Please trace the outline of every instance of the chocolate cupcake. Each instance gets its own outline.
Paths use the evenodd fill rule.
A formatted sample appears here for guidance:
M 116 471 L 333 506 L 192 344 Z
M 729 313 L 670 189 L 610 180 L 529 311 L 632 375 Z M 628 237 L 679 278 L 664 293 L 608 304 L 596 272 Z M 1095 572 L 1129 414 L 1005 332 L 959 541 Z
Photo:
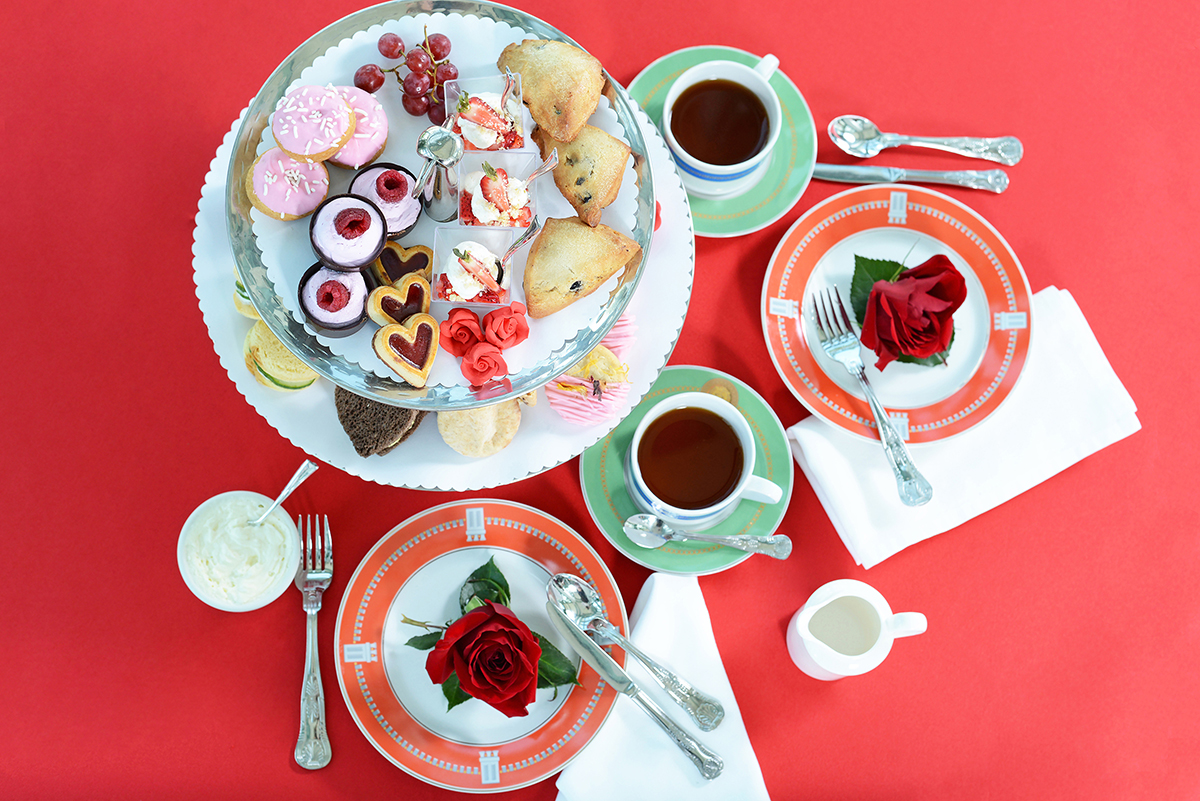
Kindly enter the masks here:
M 418 220 L 421 210 L 420 198 L 412 196 L 416 177 L 402 166 L 389 163 L 377 163 L 359 171 L 351 181 L 350 192 L 371 201 L 382 211 L 386 220 L 389 239 L 399 239 L 412 231 Z
M 328 198 L 314 211 L 310 225 L 310 238 L 314 251 L 323 264 L 335 270 L 354 271 L 368 265 L 378 257 L 387 241 L 387 228 L 383 213 L 368 199 L 351 194 L 339 194 Z
M 345 336 L 353 333 L 361 327 L 367 318 L 367 288 L 363 275 L 356 271 L 349 272 L 332 269 L 318 262 L 308 269 L 299 281 L 298 296 L 300 307 L 309 323 L 320 332 L 332 336 Z

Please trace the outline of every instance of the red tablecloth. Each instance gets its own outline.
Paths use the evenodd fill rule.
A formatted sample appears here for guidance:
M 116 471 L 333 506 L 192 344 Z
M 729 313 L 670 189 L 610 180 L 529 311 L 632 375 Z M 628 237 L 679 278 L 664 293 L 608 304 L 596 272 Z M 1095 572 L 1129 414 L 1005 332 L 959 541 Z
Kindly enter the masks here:
M 1200 792 L 1200 615 L 1197 603 L 1195 367 L 1190 336 L 1200 199 L 1195 173 L 1200 20 L 1193 3 L 863 2 L 852 4 L 694 2 L 575 4 L 522 0 L 519 6 L 570 33 L 625 83 L 656 57 L 685 46 L 719 43 L 777 56 L 812 108 L 820 134 L 819 161 L 847 162 L 822 133 L 833 115 L 859 112 L 900 133 L 1019 135 L 1027 150 L 1005 195 L 946 189 L 990 220 L 1020 256 L 1034 290 L 1053 285 L 1070 289 L 1137 404 L 1144 429 L 999 508 L 865 571 L 855 566 L 801 475 L 783 526 L 797 551 L 786 563 L 759 558 L 701 581 L 725 663 L 772 796 L 790 798 L 1195 798 Z M 356 9 L 353 2 L 66 2 L 9 8 L 2 34 L 7 81 L 3 128 L 9 165 L 0 224 L 8 250 L 2 296 L 7 319 L 0 566 L 4 579 L 0 793 L 8 798 L 445 798 L 382 759 L 355 728 L 334 684 L 331 648 L 323 649 L 333 763 L 313 774 L 293 764 L 304 624 L 295 592 L 255 614 L 232 615 L 204 607 L 184 586 L 174 562 L 178 529 L 195 504 L 235 487 L 273 494 L 304 456 L 246 405 L 218 363 L 195 303 L 190 248 L 199 189 L 221 136 L 274 67 L 311 33 Z M 741 239 L 699 240 L 691 309 L 670 363 L 711 365 L 750 383 L 789 425 L 807 414 L 779 380 L 762 340 L 758 313 L 763 269 L 780 236 L 803 209 L 845 187 L 815 182 L 781 221 Z M 881 668 L 862 678 L 822 684 L 799 673 L 784 650 L 785 621 L 818 585 L 843 576 L 868 580 L 898 608 L 927 614 L 929 633 L 901 643 Z M 340 571 L 326 600 L 334 610 L 353 566 L 391 526 L 423 508 L 460 496 L 379 486 L 324 467 L 286 503 L 291 512 L 324 511 L 337 528 Z M 540 507 L 584 533 L 607 561 L 631 604 L 648 572 L 619 555 L 596 530 L 581 500 L 576 459 L 543 475 L 483 493 Z M 938 170 L 988 165 L 908 148 L 876 161 Z M 552 780 L 508 797 L 553 798 Z M 322 642 L 331 643 L 334 613 L 321 616 Z

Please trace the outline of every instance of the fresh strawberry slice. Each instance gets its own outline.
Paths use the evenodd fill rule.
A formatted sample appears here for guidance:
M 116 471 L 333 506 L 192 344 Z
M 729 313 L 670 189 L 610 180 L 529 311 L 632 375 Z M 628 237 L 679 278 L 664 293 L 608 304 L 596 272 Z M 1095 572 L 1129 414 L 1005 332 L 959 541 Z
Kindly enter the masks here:
M 460 118 L 465 119 L 477 125 L 502 133 L 507 132 L 511 127 L 509 123 L 492 108 L 478 98 L 464 94 L 459 96 L 457 111 Z
M 468 251 L 453 249 L 453 254 L 458 257 L 460 263 L 466 271 L 482 284 L 485 288 L 494 292 L 499 292 L 501 288 L 499 284 L 493 276 L 489 267 Z
M 508 193 L 508 177 L 506 171 L 502 168 L 494 168 L 488 163 L 484 161 L 483 166 L 484 175 L 480 183 L 480 190 L 483 197 L 491 203 L 502 213 L 510 208 Z
M 526 206 L 521 209 L 513 218 L 513 225 L 519 227 L 527 227 L 530 225 L 532 217 L 531 210 Z

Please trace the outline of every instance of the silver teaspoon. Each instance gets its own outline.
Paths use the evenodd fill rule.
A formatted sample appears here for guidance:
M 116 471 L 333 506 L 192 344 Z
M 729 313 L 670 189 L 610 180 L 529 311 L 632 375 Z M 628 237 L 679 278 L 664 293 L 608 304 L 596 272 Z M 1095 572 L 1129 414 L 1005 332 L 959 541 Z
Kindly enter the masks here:
M 260 526 L 270 514 L 304 481 L 318 469 L 318 465 L 306 459 L 298 469 L 276 499 L 264 512 L 259 518 L 250 522 L 250 526 Z
M 962 137 L 931 137 L 909 136 L 892 133 L 884 133 L 871 121 L 863 117 L 854 115 L 843 115 L 833 119 L 828 126 L 828 133 L 834 143 L 846 153 L 861 158 L 873 157 L 886 148 L 907 145 L 936 149 L 964 156 L 988 160 L 1006 165 L 1013 165 L 1019 162 L 1023 154 L 1023 146 L 1017 138 L 1009 136 L 996 138 Z
M 792 551 L 792 541 L 785 535 L 774 535 L 766 537 L 757 537 L 746 535 L 707 535 L 690 532 L 676 532 L 654 515 L 638 514 L 627 519 L 623 526 L 624 532 L 634 544 L 644 548 L 655 549 L 663 546 L 668 541 L 698 541 L 724 545 L 747 552 L 767 555 L 777 559 L 786 559 Z
M 640 661 L 655 680 L 689 715 L 702 731 L 710 731 L 716 728 L 723 719 L 725 713 L 718 700 L 696 688 L 651 658 L 625 637 L 604 615 L 600 596 L 595 589 L 578 577 L 570 574 L 557 574 L 549 581 L 548 590 L 551 599 L 576 625 L 602 644 L 615 644 Z

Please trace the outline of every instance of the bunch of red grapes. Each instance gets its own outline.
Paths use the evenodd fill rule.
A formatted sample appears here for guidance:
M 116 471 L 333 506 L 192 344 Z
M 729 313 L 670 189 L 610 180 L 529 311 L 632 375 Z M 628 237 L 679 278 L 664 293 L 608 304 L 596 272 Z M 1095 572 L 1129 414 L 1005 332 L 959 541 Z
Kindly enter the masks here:
M 354 86 L 372 94 L 382 87 L 385 73 L 392 73 L 401 86 L 403 108 L 413 116 L 427 115 L 434 125 L 441 125 L 447 117 L 444 84 L 458 77 L 458 68 L 448 60 L 451 47 L 450 39 L 442 33 L 429 34 L 426 27 L 424 41 L 406 52 L 402 39 L 396 33 L 384 33 L 378 41 L 379 52 L 385 58 L 395 60 L 403 58 L 403 64 L 386 69 L 374 64 L 363 65 L 354 74 Z M 401 65 L 407 67 L 408 74 L 400 76 Z

